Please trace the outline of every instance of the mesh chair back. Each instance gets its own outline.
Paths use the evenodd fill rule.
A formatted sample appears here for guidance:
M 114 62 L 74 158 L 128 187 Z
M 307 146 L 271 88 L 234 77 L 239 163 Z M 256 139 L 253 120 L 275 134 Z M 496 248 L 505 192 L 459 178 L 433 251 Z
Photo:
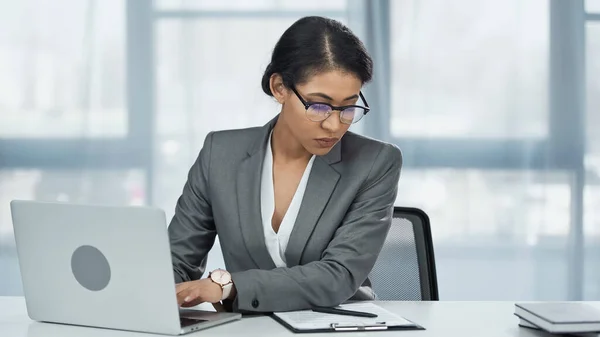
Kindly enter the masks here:
M 429 218 L 421 209 L 402 207 L 394 207 L 392 224 L 381 252 L 369 277 L 378 300 L 414 301 L 439 299 L 432 239 Z

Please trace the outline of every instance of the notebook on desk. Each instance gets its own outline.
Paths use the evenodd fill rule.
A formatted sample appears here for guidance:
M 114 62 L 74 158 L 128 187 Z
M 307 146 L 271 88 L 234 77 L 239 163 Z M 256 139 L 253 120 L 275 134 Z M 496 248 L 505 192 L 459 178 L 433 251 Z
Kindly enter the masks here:
M 600 310 L 588 304 L 579 302 L 539 302 L 535 303 L 515 303 L 515 315 L 521 319 L 520 325 L 530 327 L 538 327 L 551 333 L 561 333 L 565 334 L 584 333 L 597 333 L 600 329 Z
M 519 318 L 519 323 L 517 324 L 521 327 L 538 330 L 544 330 L 532 323 L 522 318 Z M 569 336 L 576 337 L 600 337 L 600 332 L 590 332 L 588 333 L 578 333 L 568 334 Z
M 298 333 L 323 332 L 357 331 L 400 330 L 425 330 L 421 326 L 372 303 L 353 303 L 339 306 L 339 308 L 349 310 L 373 313 L 378 316 L 375 318 L 369 318 L 316 312 L 308 310 L 274 313 L 272 317 L 292 331 Z

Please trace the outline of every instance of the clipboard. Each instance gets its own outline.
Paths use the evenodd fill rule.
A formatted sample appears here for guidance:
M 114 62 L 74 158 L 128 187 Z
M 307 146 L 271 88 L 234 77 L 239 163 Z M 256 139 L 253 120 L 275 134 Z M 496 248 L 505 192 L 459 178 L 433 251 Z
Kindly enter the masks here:
M 426 330 L 422 326 L 397 315 L 372 303 L 353 303 L 339 306 L 344 309 L 370 312 L 378 314 L 378 318 L 372 318 L 352 317 L 332 314 L 316 313 L 309 310 L 275 313 L 271 314 L 273 318 L 288 329 L 295 333 L 348 332 L 384 331 L 409 330 Z

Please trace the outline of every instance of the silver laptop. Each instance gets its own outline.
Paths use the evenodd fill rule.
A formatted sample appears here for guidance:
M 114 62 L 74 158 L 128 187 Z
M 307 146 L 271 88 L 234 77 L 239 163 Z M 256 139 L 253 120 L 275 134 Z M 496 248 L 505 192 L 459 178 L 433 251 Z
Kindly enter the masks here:
M 242 318 L 240 314 L 205 311 L 181 310 L 177 303 L 165 214 L 162 210 L 144 207 L 117 207 L 47 203 L 31 201 L 11 201 L 11 210 L 24 293 L 29 317 L 33 320 L 40 321 L 173 335 L 178 335 L 207 328 Z

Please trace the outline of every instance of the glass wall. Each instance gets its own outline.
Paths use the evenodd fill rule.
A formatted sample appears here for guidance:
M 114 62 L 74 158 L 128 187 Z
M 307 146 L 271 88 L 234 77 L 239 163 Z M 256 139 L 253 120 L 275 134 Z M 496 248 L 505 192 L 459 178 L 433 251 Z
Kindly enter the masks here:
M 291 23 L 305 15 L 324 15 L 345 22 L 363 38 L 376 62 L 376 78 L 364 91 L 374 110 L 352 129 L 399 145 L 405 156 L 396 205 L 420 207 L 431 216 L 441 300 L 513 300 L 600 299 L 600 270 L 597 266 L 600 247 L 599 183 L 600 142 L 594 128 L 599 122 L 600 34 L 597 2 L 576 0 L 561 5 L 557 0 L 507 1 L 477 0 L 309 1 L 277 0 L 243 1 L 162 0 L 148 1 L 26 0 L 0 3 L 0 135 L 0 276 L 0 295 L 16 295 L 22 293 L 8 203 L 12 198 L 161 207 L 170 219 L 188 172 L 208 131 L 263 125 L 278 113 L 278 105 L 261 91 L 260 80 L 276 40 Z M 556 100 L 556 51 L 581 58 L 585 76 L 567 78 L 581 83 L 582 90 Z M 224 266 L 217 242 L 210 256 L 208 269 Z M 562 109 L 577 95 L 586 99 L 581 109 Z M 569 38 L 581 28 L 581 41 Z M 571 149 L 585 148 L 580 157 Z M 579 231 L 585 236 L 582 245 L 577 239 Z M 583 134 L 585 145 L 576 143 Z

